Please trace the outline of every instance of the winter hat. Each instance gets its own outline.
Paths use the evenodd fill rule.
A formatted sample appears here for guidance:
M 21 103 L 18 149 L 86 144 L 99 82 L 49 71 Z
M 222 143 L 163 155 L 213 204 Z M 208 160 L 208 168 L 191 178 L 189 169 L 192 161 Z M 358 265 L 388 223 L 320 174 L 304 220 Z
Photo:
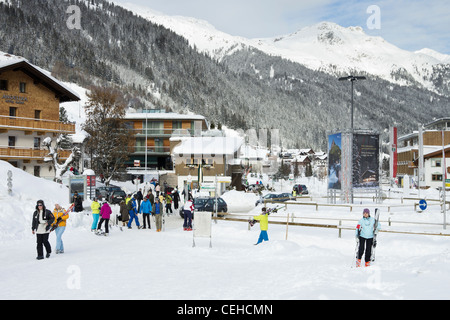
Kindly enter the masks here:
M 370 215 L 370 210 L 367 208 L 366 207 L 363 211 L 363 214 L 366 213 Z
M 36 209 L 39 209 L 39 205 L 42 204 L 43 208 L 44 209 L 45 209 L 45 205 L 43 200 L 38 200 L 36 204 Z

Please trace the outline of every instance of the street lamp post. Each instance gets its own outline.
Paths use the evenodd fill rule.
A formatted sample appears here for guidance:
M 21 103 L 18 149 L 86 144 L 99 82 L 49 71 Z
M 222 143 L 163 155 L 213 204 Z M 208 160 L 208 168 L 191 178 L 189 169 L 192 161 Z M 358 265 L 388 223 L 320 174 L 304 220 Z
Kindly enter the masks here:
M 351 81 L 351 129 L 353 133 L 354 124 L 353 126 L 354 105 L 353 98 L 354 86 L 354 82 L 358 80 L 366 80 L 366 77 L 362 76 L 357 76 L 349 75 L 351 76 L 343 77 L 342 77 L 337 80 L 342 81 Z

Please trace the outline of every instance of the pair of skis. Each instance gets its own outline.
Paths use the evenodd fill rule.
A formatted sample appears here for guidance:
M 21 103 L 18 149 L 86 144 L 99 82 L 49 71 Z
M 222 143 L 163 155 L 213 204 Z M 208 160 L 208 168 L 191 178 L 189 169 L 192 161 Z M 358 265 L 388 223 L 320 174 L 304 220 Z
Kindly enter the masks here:
M 274 212 L 276 213 L 277 211 L 283 207 L 284 206 L 279 206 L 281 207 L 271 208 L 266 211 L 265 210 L 265 214 L 268 214 L 269 215 Z M 249 223 L 250 227 L 253 227 L 257 222 L 257 220 L 250 218 L 249 219 Z
M 379 221 L 380 210 L 376 207 L 374 217 L 375 221 L 374 226 L 373 232 L 374 230 L 374 235 L 372 245 L 371 255 L 370 259 L 371 263 L 375 261 L 375 253 L 377 245 L 377 232 Z M 361 230 L 358 224 L 357 229 L 356 245 L 355 252 L 355 262 L 358 267 L 358 258 L 359 248 L 360 236 Z
M 50 232 L 54 231 L 59 225 L 59 224 L 62 220 L 62 217 L 68 216 L 69 212 L 73 211 L 74 206 L 74 202 L 67 210 L 66 209 L 63 215 L 57 219 L 57 221 L 52 224 L 50 228 Z

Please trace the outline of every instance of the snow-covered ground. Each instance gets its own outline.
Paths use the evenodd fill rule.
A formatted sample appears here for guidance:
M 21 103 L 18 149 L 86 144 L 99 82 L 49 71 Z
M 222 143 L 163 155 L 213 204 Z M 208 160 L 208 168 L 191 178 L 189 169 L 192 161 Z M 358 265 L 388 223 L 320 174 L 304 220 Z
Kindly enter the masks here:
M 450 299 L 450 237 L 391 233 L 383 232 L 379 234 L 376 263 L 368 268 L 353 268 L 355 244 L 354 230 L 343 230 L 339 239 L 337 229 L 293 226 L 270 224 L 269 231 L 270 241 L 254 246 L 259 234 L 258 224 L 249 230 L 246 222 L 219 221 L 212 223 L 212 249 L 207 238 L 196 238 L 193 248 L 193 234 L 182 230 L 182 220 L 177 214 L 166 217 L 165 232 L 156 233 L 152 219 L 152 229 L 147 230 L 111 228 L 109 237 L 97 236 L 89 231 L 91 223 L 90 209 L 80 213 L 71 213 L 63 239 L 66 253 L 57 255 L 53 253 L 49 259 L 36 260 L 35 236 L 31 234 L 31 218 L 37 200 L 43 199 L 48 207 L 53 209 L 54 204 L 68 205 L 68 190 L 54 183 L 33 177 L 0 160 L 0 250 L 0 299 L 42 299 L 42 288 L 52 296 L 67 299 L 139 299 L 190 300 L 351 299 Z M 405 221 L 441 223 L 443 218 L 438 206 L 429 201 L 430 207 L 424 212 L 414 212 L 413 201 L 404 200 L 405 207 L 392 207 L 389 214 L 387 205 L 400 205 L 400 200 L 389 200 L 377 205 L 370 199 L 358 199 L 352 212 L 346 207 L 321 207 L 298 205 L 289 205 L 270 218 L 286 221 L 286 213 L 304 218 L 295 222 L 338 224 L 334 219 L 360 219 L 363 206 L 381 208 L 382 229 L 421 232 L 449 233 L 440 225 L 399 224 L 394 221 Z M 231 191 L 223 195 L 233 212 L 248 215 L 259 213 L 261 207 L 253 207 L 258 196 Z M 320 196 L 326 194 L 325 184 L 312 180 L 304 180 L 314 198 L 301 200 L 326 203 Z M 13 196 L 7 195 L 6 173 L 10 169 L 13 173 Z M 431 190 L 425 195 L 428 199 L 437 198 L 437 192 Z M 355 227 L 355 221 L 342 221 L 343 226 Z M 49 239 L 54 250 L 56 238 L 53 232 Z M 330 219 L 308 221 L 305 217 Z M 389 228 L 386 221 L 390 218 L 393 222 Z M 286 182 L 282 189 L 291 188 Z M 83 205 L 88 208 L 90 204 L 86 200 Z

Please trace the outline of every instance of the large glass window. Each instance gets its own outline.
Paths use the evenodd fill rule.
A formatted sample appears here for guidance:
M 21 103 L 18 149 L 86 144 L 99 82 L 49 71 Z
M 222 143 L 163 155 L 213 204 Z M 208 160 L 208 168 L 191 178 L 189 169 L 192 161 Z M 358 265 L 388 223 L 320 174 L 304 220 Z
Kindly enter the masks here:
M 143 126 L 143 131 L 144 135 L 147 129 L 147 135 L 158 135 L 163 134 L 164 130 L 164 123 L 160 121 L 144 121 Z

